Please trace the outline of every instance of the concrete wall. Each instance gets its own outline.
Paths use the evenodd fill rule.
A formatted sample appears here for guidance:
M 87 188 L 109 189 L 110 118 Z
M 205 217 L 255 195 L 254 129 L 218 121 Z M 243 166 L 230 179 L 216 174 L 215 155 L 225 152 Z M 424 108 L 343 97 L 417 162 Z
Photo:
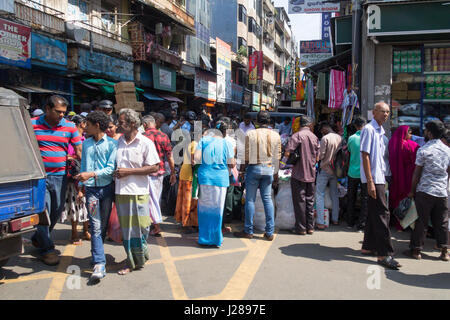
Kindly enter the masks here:
M 367 27 L 366 25 L 367 17 L 366 12 L 363 17 L 362 32 L 362 62 L 360 67 L 361 69 L 361 99 L 360 103 L 362 115 L 368 119 L 372 119 L 372 111 L 375 104 L 380 101 L 384 101 L 390 105 L 391 105 L 391 90 L 392 68 L 392 45 L 388 45 L 379 43 L 377 44 L 367 37 Z M 387 135 L 390 135 L 390 120 L 384 126 Z
M 226 42 L 232 44 L 232 51 L 237 51 L 237 32 L 238 10 L 238 5 L 237 0 L 215 0 L 210 2 L 211 8 L 211 37 L 215 39 L 217 37 Z

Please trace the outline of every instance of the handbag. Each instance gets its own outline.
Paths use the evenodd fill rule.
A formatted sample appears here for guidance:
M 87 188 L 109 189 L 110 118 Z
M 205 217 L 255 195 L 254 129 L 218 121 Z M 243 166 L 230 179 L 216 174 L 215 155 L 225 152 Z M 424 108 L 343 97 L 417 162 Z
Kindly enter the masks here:
M 404 219 L 408 211 L 412 204 L 412 199 L 411 199 L 407 197 L 400 201 L 400 202 L 397 208 L 396 207 L 393 211 L 394 216 L 400 221 Z
M 300 153 L 297 147 L 297 149 L 290 153 L 289 157 L 286 162 L 287 165 L 295 165 L 297 161 L 298 161 L 300 157 Z

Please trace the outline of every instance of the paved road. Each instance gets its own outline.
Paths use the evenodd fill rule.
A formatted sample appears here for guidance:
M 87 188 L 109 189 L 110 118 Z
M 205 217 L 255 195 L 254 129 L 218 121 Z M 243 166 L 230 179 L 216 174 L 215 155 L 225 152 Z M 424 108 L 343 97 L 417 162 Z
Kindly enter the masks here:
M 374 263 L 375 259 L 358 254 L 364 234 L 352 231 L 343 226 L 338 226 L 307 236 L 296 236 L 280 230 L 272 243 L 262 239 L 262 233 L 252 240 L 234 238 L 231 234 L 226 234 L 223 247 L 219 249 L 204 249 L 196 245 L 196 234 L 188 235 L 181 234 L 172 217 L 166 217 L 162 227 L 164 232 L 161 238 L 149 238 L 149 244 L 151 259 L 143 270 L 124 276 L 116 274 L 126 257 L 122 245 L 109 242 L 104 246 L 107 257 L 107 277 L 98 284 L 89 286 L 88 281 L 91 272 L 90 261 L 90 242 L 84 242 L 79 247 L 69 244 L 70 224 L 58 224 L 53 234 L 57 248 L 62 254 L 61 264 L 52 268 L 36 260 L 36 250 L 27 243 L 24 248 L 24 254 L 9 261 L 4 269 L 6 278 L 0 281 L 0 299 L 40 299 L 61 300 L 84 299 L 215 299 L 274 299 L 439 299 L 450 299 L 450 263 L 437 260 L 439 252 L 433 250 L 434 242 L 427 238 L 423 260 L 415 261 L 402 256 L 401 252 L 407 249 L 409 233 L 393 231 L 393 240 L 398 260 L 405 266 L 399 271 L 383 270 Z M 240 229 L 241 225 L 237 222 L 232 228 Z

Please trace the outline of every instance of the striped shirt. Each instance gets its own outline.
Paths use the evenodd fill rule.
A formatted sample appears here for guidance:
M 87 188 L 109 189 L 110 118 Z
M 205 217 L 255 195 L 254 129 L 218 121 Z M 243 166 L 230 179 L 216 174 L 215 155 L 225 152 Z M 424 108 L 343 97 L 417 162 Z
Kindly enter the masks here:
M 81 144 L 81 138 L 74 123 L 63 118 L 58 125 L 52 128 L 50 126 L 45 120 L 45 114 L 43 115 L 32 119 L 32 124 L 37 140 L 47 175 L 66 175 L 66 164 L 68 152 L 68 147 L 70 142 L 73 146 L 77 146 Z

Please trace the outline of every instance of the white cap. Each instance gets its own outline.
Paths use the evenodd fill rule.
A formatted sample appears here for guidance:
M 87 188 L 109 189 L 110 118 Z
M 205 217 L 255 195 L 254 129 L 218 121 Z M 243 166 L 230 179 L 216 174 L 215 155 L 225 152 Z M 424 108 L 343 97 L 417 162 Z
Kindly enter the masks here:
M 42 109 L 36 109 L 32 112 L 32 116 L 36 117 L 38 116 L 40 116 L 45 113 L 44 112 Z
M 83 112 L 79 114 L 82 115 L 80 116 L 87 117 L 88 113 L 87 112 Z

